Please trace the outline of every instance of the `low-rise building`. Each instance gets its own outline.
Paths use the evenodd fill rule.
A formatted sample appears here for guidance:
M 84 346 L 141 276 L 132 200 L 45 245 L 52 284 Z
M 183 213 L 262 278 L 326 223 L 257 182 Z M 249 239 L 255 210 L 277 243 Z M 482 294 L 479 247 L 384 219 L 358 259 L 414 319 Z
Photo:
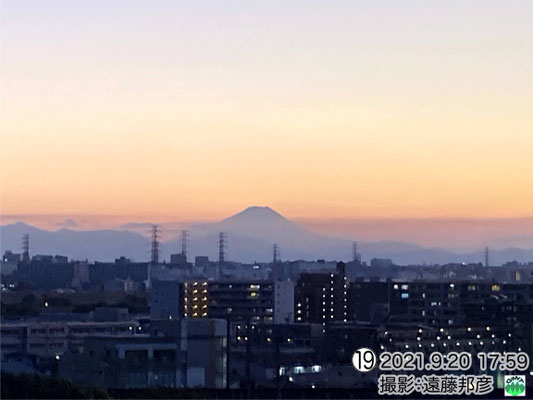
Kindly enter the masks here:
M 216 388 L 224 388 L 226 384 L 226 356 L 227 352 L 226 321 L 210 319 L 185 319 L 181 320 L 160 320 L 159 335 L 139 335 L 135 337 L 89 337 L 85 339 L 82 352 L 70 352 L 60 359 L 59 373 L 62 378 L 89 384 L 114 388 L 136 388 L 159 387 L 191 388 L 195 387 Z
M 91 336 L 132 336 L 139 330 L 137 321 L 100 322 L 56 321 L 54 322 L 33 322 L 11 323 L 1 323 L 1 349 L 2 355 L 19 352 L 40 357 L 51 357 L 60 356 L 68 351 L 80 351 L 83 345 L 84 338 Z
M 294 284 L 290 281 L 236 280 L 218 280 L 214 281 L 190 281 L 184 283 L 183 314 L 188 317 L 199 318 L 203 317 L 229 319 L 233 321 L 249 321 L 253 323 L 261 322 L 270 323 L 291 323 L 294 319 Z

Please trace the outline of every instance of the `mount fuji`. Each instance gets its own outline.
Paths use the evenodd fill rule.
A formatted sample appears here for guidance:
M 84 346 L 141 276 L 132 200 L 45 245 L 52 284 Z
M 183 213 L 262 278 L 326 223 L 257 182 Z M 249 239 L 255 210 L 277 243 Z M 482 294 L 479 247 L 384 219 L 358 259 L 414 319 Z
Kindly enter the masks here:
M 352 256 L 352 240 L 345 238 L 338 238 L 318 234 L 286 218 L 269 207 L 253 206 L 225 219 L 217 222 L 188 226 L 189 238 L 188 254 L 190 260 L 199 255 L 206 255 L 213 260 L 218 259 L 218 240 L 219 232 L 227 232 L 227 255 L 229 260 L 244 262 L 267 262 L 271 260 L 273 244 L 278 244 L 283 260 L 307 259 L 350 260 Z M 44 230 L 19 222 L 0 227 L 1 251 L 9 250 L 20 252 L 22 234 L 30 234 L 30 254 L 61 254 L 73 259 L 88 259 L 92 261 L 111 261 L 121 256 L 127 257 L 137 261 L 148 261 L 150 256 L 150 238 L 127 228 L 139 224 L 131 223 L 121 229 L 95 230 L 91 231 L 62 228 L 56 231 Z M 462 262 L 479 262 L 483 260 L 483 252 L 467 253 L 457 253 L 441 248 L 428 248 L 413 244 L 395 241 L 378 241 L 376 242 L 358 242 L 359 250 L 367 261 L 374 257 L 383 258 L 391 258 L 396 264 L 408 264 Z M 491 251 L 491 259 L 496 264 L 514 260 L 524 262 L 533 260 L 533 249 L 506 248 Z M 161 243 L 161 258 L 168 260 L 171 253 L 181 252 L 181 242 L 178 236 Z

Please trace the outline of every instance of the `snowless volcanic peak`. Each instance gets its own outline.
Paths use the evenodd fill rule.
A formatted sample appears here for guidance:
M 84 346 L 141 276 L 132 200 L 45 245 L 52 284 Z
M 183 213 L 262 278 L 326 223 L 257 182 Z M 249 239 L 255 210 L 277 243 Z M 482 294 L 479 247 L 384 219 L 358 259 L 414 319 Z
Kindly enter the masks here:
M 287 219 L 269 207 L 265 206 L 251 206 L 236 214 L 232 216 L 225 219 L 225 221 L 231 220 L 234 221 L 242 220 L 253 221 L 263 221 L 275 219 Z

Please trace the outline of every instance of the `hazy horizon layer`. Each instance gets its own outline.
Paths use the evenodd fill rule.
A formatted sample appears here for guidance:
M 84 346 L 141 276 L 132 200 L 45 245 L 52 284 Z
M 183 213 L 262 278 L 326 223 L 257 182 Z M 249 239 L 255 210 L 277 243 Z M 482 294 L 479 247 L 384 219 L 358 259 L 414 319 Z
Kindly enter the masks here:
M 329 236 L 364 241 L 401 241 L 429 247 L 439 247 L 457 250 L 470 250 L 489 245 L 500 248 L 510 247 L 533 248 L 533 217 L 519 218 L 494 218 L 490 219 L 454 218 L 368 218 L 326 219 L 291 217 L 288 218 L 315 232 Z M 194 229 L 219 220 L 179 220 L 162 216 L 151 219 L 143 216 L 77 215 L 1 215 L 0 220 L 2 225 L 18 222 L 24 222 L 42 229 L 55 230 L 64 228 L 77 230 L 122 229 L 133 231 L 148 236 L 150 232 L 149 224 L 156 223 L 161 226 L 163 238 L 166 240 L 177 237 L 182 229 Z

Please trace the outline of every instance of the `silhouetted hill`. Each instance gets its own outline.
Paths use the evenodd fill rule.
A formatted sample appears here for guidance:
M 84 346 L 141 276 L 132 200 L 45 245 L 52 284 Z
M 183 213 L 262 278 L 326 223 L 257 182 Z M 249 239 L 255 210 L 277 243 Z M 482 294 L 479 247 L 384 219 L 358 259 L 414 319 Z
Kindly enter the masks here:
M 83 259 L 107 261 L 113 260 L 122 254 L 139 261 L 146 261 L 149 257 L 149 240 L 139 234 L 124 230 L 104 230 L 84 231 L 68 229 L 60 229 L 56 231 L 44 230 L 19 222 L 14 224 L 6 225 L 1 227 L 1 244 L 2 254 L 6 249 L 15 252 L 21 252 L 22 235 L 26 233 L 30 234 L 30 251 L 31 255 L 40 254 L 65 255 L 73 259 Z
M 321 235 L 311 231 L 288 219 L 268 207 L 250 207 L 219 222 L 204 224 L 189 229 L 189 253 L 191 261 L 195 255 L 207 255 L 213 260 L 218 259 L 218 233 L 223 231 L 228 233 L 228 259 L 242 262 L 267 261 L 272 260 L 272 245 L 278 243 L 283 260 L 307 259 L 350 260 L 352 256 L 352 240 Z M 23 223 L 1 226 L 1 249 L 20 252 L 22 234 L 30 233 L 31 254 L 63 254 L 75 259 L 111 261 L 120 256 L 124 256 L 139 261 L 148 261 L 150 253 L 150 241 L 146 236 L 126 230 L 106 230 L 84 231 L 65 229 L 50 231 L 39 229 Z M 484 258 L 483 251 L 459 254 L 442 248 L 427 248 L 414 244 L 395 241 L 380 241 L 376 242 L 357 242 L 364 261 L 373 258 L 390 258 L 397 264 L 465 262 L 481 262 Z M 490 258 L 495 265 L 514 260 L 522 262 L 533 261 L 533 249 L 506 248 L 501 250 L 492 250 Z M 177 237 L 161 244 L 161 258 L 169 260 L 169 254 L 181 252 L 181 242 Z M 127 226 L 135 227 L 149 225 L 136 223 Z

